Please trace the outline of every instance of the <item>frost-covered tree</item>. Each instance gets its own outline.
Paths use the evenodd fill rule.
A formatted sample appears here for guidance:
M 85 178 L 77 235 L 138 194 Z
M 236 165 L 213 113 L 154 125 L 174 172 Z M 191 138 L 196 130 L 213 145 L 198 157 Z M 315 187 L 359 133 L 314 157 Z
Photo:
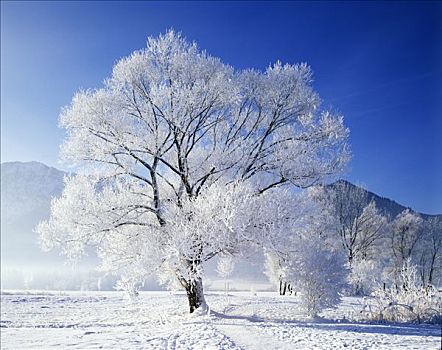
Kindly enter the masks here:
M 281 195 L 279 188 L 284 185 L 306 188 L 341 170 L 348 160 L 347 141 L 348 130 L 343 126 L 343 119 L 319 108 L 319 97 L 311 88 L 312 72 L 306 64 L 289 65 L 278 62 L 262 72 L 254 70 L 237 71 L 188 42 L 178 33 L 170 31 L 156 38 L 149 38 L 145 49 L 136 52 L 118 62 L 102 88 L 78 92 L 60 116 L 60 125 L 67 130 L 67 138 L 62 147 L 62 157 L 76 167 L 77 176 L 67 179 L 62 198 L 53 201 L 50 219 L 40 224 L 37 229 L 46 248 L 60 247 L 68 257 L 76 258 L 84 254 L 86 245 L 95 246 L 103 261 L 102 268 L 120 275 L 135 285 L 152 273 L 157 273 L 163 283 L 179 283 L 187 292 L 191 312 L 205 305 L 202 283 L 204 263 L 220 254 L 237 255 L 249 247 L 262 246 L 289 227 L 290 190 Z
M 286 254 L 279 254 L 271 250 L 267 250 L 264 254 L 265 259 L 264 270 L 265 275 L 267 276 L 271 284 L 279 288 L 279 295 L 285 295 L 287 288 L 290 283 L 288 279 L 288 268 L 289 264 L 286 259 L 288 258 Z
M 322 237 L 313 230 L 299 235 L 293 235 L 285 241 L 285 247 L 272 251 L 266 253 L 266 273 L 272 283 L 277 284 L 279 279 L 280 288 L 284 284 L 292 286 L 300 294 L 301 306 L 309 316 L 316 316 L 322 309 L 336 306 L 341 301 L 341 293 L 347 286 L 348 271 L 346 265 L 346 260 L 344 254 L 339 250 L 334 250 L 326 243 Z
M 380 259 L 364 259 L 353 261 L 350 272 L 349 277 L 349 283 L 351 287 L 351 294 L 356 295 L 370 295 L 377 287 L 383 283 L 383 261 Z
M 422 239 L 420 240 L 416 259 L 418 267 L 418 271 L 422 284 L 425 286 L 433 285 L 437 287 L 442 285 L 442 218 L 439 216 L 435 216 L 427 219 L 422 225 L 423 235 Z
M 302 244 L 310 239 L 321 239 L 321 245 L 331 251 L 336 250 L 337 246 L 334 241 L 332 236 L 334 224 L 334 220 L 331 214 L 330 208 L 326 207 L 324 202 L 319 202 L 318 199 L 323 193 L 322 187 L 314 186 L 307 190 L 297 194 L 295 203 L 291 205 L 292 217 L 289 230 L 284 234 L 280 235 L 264 253 L 265 259 L 264 272 L 274 286 L 279 287 L 279 295 L 285 295 L 287 291 L 292 292 L 294 285 L 294 281 L 290 279 L 290 270 L 292 267 L 293 253 L 302 248 Z
M 342 291 L 347 285 L 348 270 L 345 265 L 346 261 L 345 254 L 330 241 L 330 228 L 334 227 L 334 219 L 326 208 L 316 201 L 319 188 L 313 188 L 298 195 L 295 203 L 291 204 L 292 210 L 296 218 L 291 220 L 292 228 L 283 235 L 279 235 L 277 240 L 273 242 L 273 249 L 266 249 L 266 267 L 265 272 L 271 282 L 277 286 L 278 282 L 281 290 L 285 284 L 289 285 L 299 292 L 302 305 L 308 315 L 314 316 L 323 309 L 335 306 L 339 303 Z
M 408 209 L 407 209 L 397 215 L 391 224 L 390 233 L 390 247 L 392 254 L 390 265 L 388 268 L 391 274 L 393 283 L 398 287 L 400 283 L 400 274 L 404 267 L 408 266 L 406 263 L 408 259 L 414 260 L 419 246 L 418 244 L 422 238 L 423 234 L 422 226 L 423 222 L 422 218 Z
M 299 249 L 295 250 L 291 255 L 291 264 L 289 278 L 298 292 L 299 290 L 303 308 L 309 316 L 316 316 L 322 309 L 334 307 L 341 301 L 341 294 L 346 285 L 348 272 L 345 266 L 345 257 L 342 253 L 328 249 L 320 239 L 305 239 L 299 243 Z
M 374 200 L 369 198 L 367 191 L 361 187 L 353 185 L 345 181 L 340 181 L 330 186 L 322 186 L 316 193 L 316 198 L 329 212 L 331 216 L 335 218 L 330 240 L 338 244 L 346 256 L 348 265 L 351 271 L 349 278 L 351 288 L 349 291 L 353 294 L 361 294 L 368 293 L 380 279 L 381 275 L 377 272 L 381 271 L 384 258 L 383 247 L 385 243 L 385 235 L 387 227 L 387 218 L 379 211 Z
M 221 256 L 218 261 L 217 266 L 217 271 L 218 275 L 224 279 L 224 289 L 226 296 L 228 293 L 229 287 L 228 278 L 232 275 L 235 265 L 235 263 L 232 257 L 233 256 Z
M 371 258 L 376 258 L 377 252 L 387 221 L 385 217 L 381 214 L 373 200 L 369 200 L 367 192 L 362 187 L 354 186 L 345 181 L 339 181 L 329 188 L 325 188 L 318 198 L 331 211 L 331 215 L 336 218 L 336 234 L 351 266 L 354 260 L 365 260 Z
M 391 244 L 394 255 L 401 261 L 401 267 L 405 261 L 412 256 L 413 251 L 422 235 L 422 231 L 420 229 L 423 222 L 419 215 L 412 212 L 408 209 L 406 209 L 396 217 L 392 224 L 391 233 Z

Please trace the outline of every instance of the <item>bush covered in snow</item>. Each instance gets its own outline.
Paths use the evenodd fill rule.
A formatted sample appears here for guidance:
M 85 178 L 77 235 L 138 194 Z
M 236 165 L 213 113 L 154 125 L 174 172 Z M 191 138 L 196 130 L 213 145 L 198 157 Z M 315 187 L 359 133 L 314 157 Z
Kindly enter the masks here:
M 315 316 L 324 309 L 337 306 L 341 300 L 341 292 L 346 285 L 347 271 L 344 265 L 345 258 L 337 252 L 326 249 L 320 240 L 305 240 L 297 252 L 292 255 L 290 274 L 290 278 L 293 282 L 296 290 L 300 292 L 300 298 L 305 312 L 310 316 Z
M 357 260 L 352 263 L 349 276 L 349 282 L 350 286 L 349 295 L 370 295 L 381 283 L 383 275 L 382 274 L 382 266 L 381 262 L 372 260 Z
M 400 274 L 401 283 L 397 286 L 393 285 L 388 288 L 378 288 L 373 294 L 375 298 L 375 305 L 373 309 L 369 309 L 371 318 L 378 320 L 396 321 L 401 322 L 431 322 L 440 323 L 442 320 L 441 316 L 442 304 L 442 293 L 432 286 L 424 287 L 418 282 L 417 271 L 416 266 L 412 265 L 409 259 L 403 264 Z
M 297 220 L 291 221 L 292 225 L 290 233 L 278 236 L 278 240 L 273 240 L 273 249 L 267 249 L 265 254 L 266 258 L 265 272 L 272 284 L 280 286 L 280 295 L 282 285 L 291 291 L 300 292 L 300 296 L 302 307 L 307 315 L 315 316 L 323 309 L 336 306 L 341 301 L 341 293 L 347 286 L 348 271 L 346 264 L 345 254 L 334 244 L 329 231 L 333 226 L 334 218 L 323 204 L 316 201 L 316 189 L 314 188 L 297 196 L 297 201 L 292 204 L 292 212 L 296 213 Z

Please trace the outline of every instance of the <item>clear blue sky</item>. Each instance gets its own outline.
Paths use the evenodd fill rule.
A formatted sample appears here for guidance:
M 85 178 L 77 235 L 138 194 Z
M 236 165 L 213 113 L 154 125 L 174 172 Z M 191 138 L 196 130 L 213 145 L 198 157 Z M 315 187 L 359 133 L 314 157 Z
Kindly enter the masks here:
M 364 184 L 369 190 L 425 213 L 442 213 L 442 2 L 434 2 L 172 2 L 7 2 L 1 1 L 1 161 L 37 160 L 57 167 L 58 150 L 65 133 L 57 127 L 58 114 L 79 88 L 97 88 L 109 74 L 116 60 L 144 46 L 147 36 L 155 36 L 171 27 L 181 32 L 190 40 L 195 40 L 199 46 L 237 68 L 253 67 L 263 69 L 278 59 L 288 63 L 308 62 L 315 72 L 315 87 L 323 99 L 323 105 L 345 114 L 347 126 L 351 129 L 352 162 L 345 177 L 351 181 Z

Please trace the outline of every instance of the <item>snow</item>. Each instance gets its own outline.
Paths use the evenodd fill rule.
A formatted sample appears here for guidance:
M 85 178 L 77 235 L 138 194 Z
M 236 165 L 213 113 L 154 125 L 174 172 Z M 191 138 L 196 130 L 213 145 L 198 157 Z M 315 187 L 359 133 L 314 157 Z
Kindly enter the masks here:
M 293 296 L 280 297 L 270 292 L 258 292 L 257 297 L 245 292 L 233 292 L 227 298 L 221 293 L 207 293 L 206 298 L 211 308 L 210 316 L 195 316 L 187 314 L 188 304 L 184 294 L 172 294 L 168 292 L 141 292 L 137 302 L 127 302 L 121 292 L 23 292 L 2 292 L 1 301 L 1 349 L 67 348 L 78 349 L 118 348 L 143 349 L 430 349 L 440 349 L 440 326 L 390 323 L 376 324 L 365 323 L 357 319 L 362 302 L 359 298 L 345 298 L 338 309 L 324 311 L 319 319 L 306 319 L 301 313 L 298 298 Z

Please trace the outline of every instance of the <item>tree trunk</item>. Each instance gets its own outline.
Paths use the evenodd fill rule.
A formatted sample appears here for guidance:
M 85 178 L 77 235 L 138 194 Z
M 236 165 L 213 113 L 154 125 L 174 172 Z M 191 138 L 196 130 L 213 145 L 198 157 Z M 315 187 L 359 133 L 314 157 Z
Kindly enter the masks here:
M 436 253 L 433 253 L 432 256 L 430 267 L 428 282 L 428 285 L 432 285 L 433 281 L 433 276 L 434 266 L 436 258 Z
M 280 295 L 284 295 L 286 294 L 287 286 L 287 282 L 282 282 L 284 281 L 280 280 L 280 284 L 279 289 Z
M 185 287 L 189 303 L 190 311 L 190 313 L 192 313 L 197 309 L 201 307 L 206 308 L 207 308 L 206 302 L 204 297 L 202 279 L 200 278 L 196 278 L 196 279 L 189 281 L 186 282 L 186 286 Z
M 286 282 L 281 279 L 280 281 L 279 290 L 280 295 L 285 295 L 286 293 L 287 286 L 287 282 Z
M 350 249 L 348 259 L 350 268 L 351 270 L 353 258 L 353 251 L 351 250 Z
M 290 284 L 288 284 L 288 289 L 291 296 L 293 293 L 293 286 Z

